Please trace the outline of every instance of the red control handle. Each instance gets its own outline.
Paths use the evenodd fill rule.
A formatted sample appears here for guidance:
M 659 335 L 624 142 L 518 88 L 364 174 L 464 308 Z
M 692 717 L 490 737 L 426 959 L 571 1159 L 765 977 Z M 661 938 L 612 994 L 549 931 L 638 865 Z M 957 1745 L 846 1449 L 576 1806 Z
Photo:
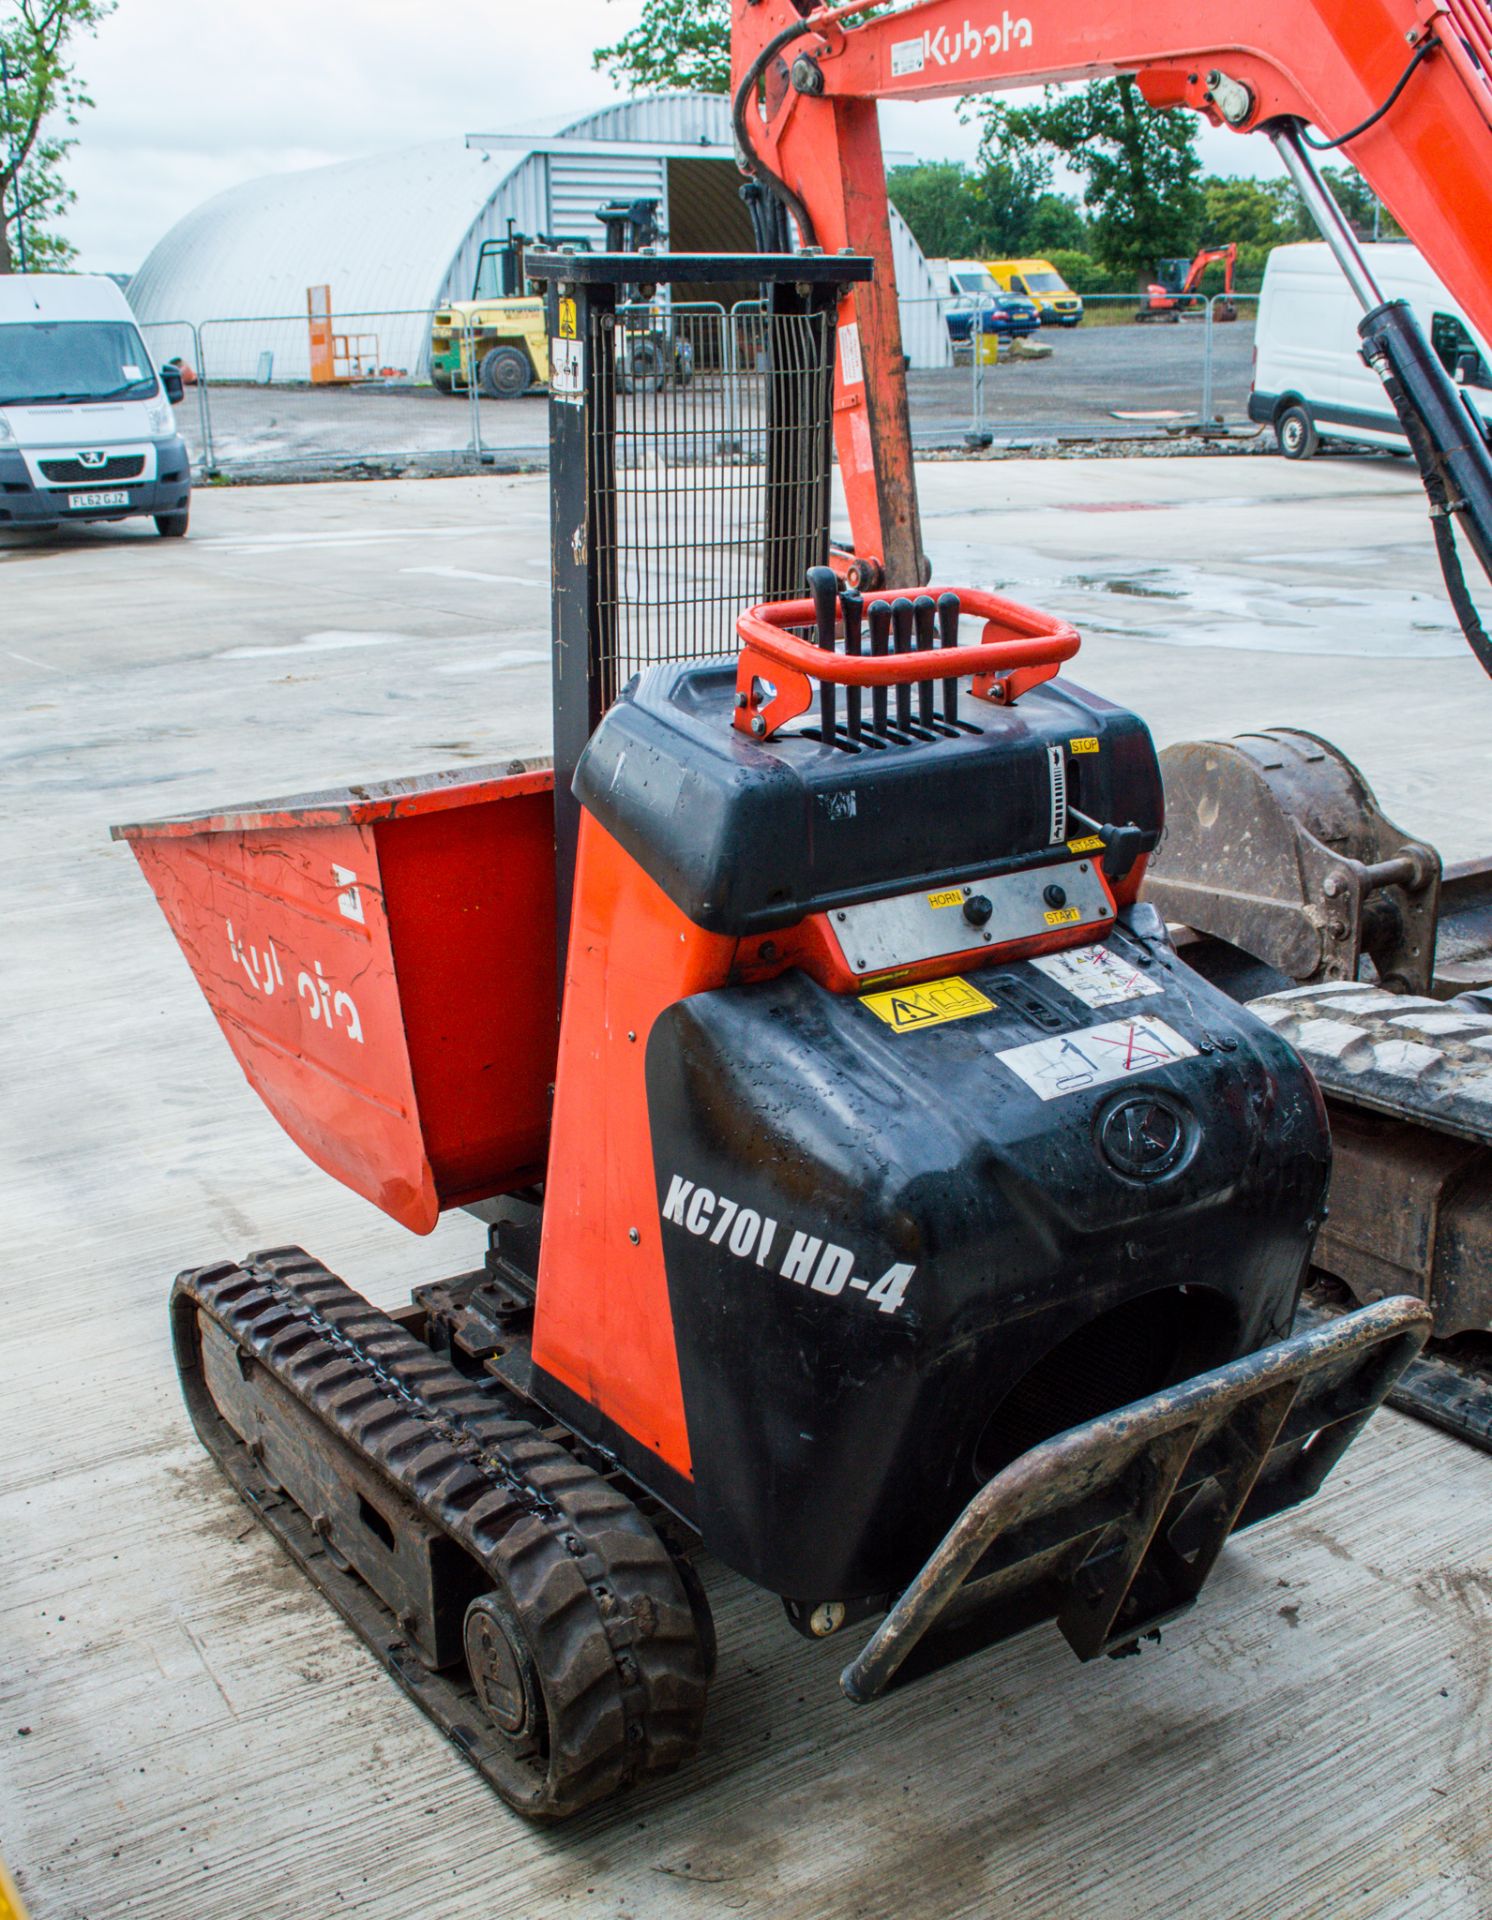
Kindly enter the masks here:
M 817 608 L 811 599 L 760 604 L 741 613 L 736 624 L 740 641 L 734 726 L 759 738 L 767 737 L 812 706 L 814 681 L 854 687 L 890 686 L 973 676 L 973 694 L 997 704 L 1011 704 L 1032 687 L 1052 678 L 1082 644 L 1072 624 L 992 593 L 969 589 L 948 590 L 929 585 L 906 594 L 882 590 L 864 598 L 865 614 L 874 603 L 957 592 L 960 613 L 985 620 L 982 642 L 972 646 L 937 647 L 897 653 L 849 655 L 816 645 L 787 629 L 814 626 Z

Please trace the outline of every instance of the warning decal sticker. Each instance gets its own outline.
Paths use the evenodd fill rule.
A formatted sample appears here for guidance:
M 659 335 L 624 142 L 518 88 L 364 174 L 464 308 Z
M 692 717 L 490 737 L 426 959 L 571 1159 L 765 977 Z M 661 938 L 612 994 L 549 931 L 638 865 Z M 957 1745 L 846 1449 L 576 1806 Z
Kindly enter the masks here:
M 1163 992 L 1159 984 L 1103 946 L 1093 946 L 1033 959 L 1030 964 L 1088 1006 L 1097 1008 Z
M 898 1033 L 927 1029 L 994 1009 L 996 1003 L 959 976 L 861 996 L 861 1004 Z
M 550 340 L 550 390 L 552 399 L 565 404 L 582 405 L 584 398 L 584 346 L 579 340 L 556 336 Z
M 1142 1015 L 1057 1036 L 998 1053 L 996 1057 L 1044 1101 L 1137 1075 L 1196 1055 L 1197 1049 L 1162 1020 Z

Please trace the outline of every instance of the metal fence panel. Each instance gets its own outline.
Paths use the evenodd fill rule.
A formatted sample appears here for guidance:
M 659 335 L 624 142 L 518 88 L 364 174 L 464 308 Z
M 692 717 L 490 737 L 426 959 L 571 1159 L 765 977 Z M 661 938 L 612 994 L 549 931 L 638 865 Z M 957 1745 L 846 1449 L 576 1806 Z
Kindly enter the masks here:
M 598 382 L 596 430 L 607 442 L 596 450 L 599 571 L 613 583 L 600 609 L 607 701 L 630 674 L 648 663 L 726 655 L 736 650 L 735 620 L 743 605 L 800 587 L 805 566 L 827 555 L 829 534 L 829 433 L 834 357 L 832 316 L 773 314 L 748 301 L 732 309 L 677 303 L 655 310 L 622 309 L 600 316 L 593 350 Z
M 152 363 L 158 370 L 175 363 L 182 375 L 185 388 L 183 401 L 174 411 L 175 424 L 187 448 L 194 471 L 202 473 L 211 467 L 211 433 L 206 391 L 199 377 L 201 351 L 196 327 L 185 321 L 140 323 L 139 329 L 149 351 Z
M 213 461 L 218 470 L 314 466 L 323 463 L 442 456 L 481 456 L 476 397 L 462 389 L 442 391 L 429 378 L 429 311 L 335 313 L 334 379 L 312 379 L 306 315 L 206 320 L 199 330 L 202 375 L 207 387 Z M 542 416 L 535 435 L 533 418 L 527 422 L 529 433 L 542 440 Z
M 428 312 L 336 313 L 339 380 L 317 383 L 310 378 L 309 330 L 306 315 L 153 323 L 142 328 L 157 364 L 176 359 L 199 381 L 176 414 L 198 472 L 297 474 L 359 465 L 420 464 L 477 468 L 505 456 L 536 462 L 548 457 L 547 401 L 540 385 L 519 398 L 499 398 L 459 381 L 449 394 L 430 384 Z M 1221 297 L 1200 300 L 1172 318 L 1145 317 L 1145 295 L 1088 295 L 1079 328 L 1045 325 L 1025 343 L 981 338 L 977 301 L 947 298 L 901 303 L 908 320 L 950 336 L 948 365 L 913 367 L 907 375 L 913 446 L 921 450 L 1068 441 L 1156 438 L 1243 422 L 1250 386 L 1256 295 L 1233 296 L 1234 321 L 1225 320 Z M 752 355 L 754 302 L 742 302 L 727 326 L 723 313 L 674 304 L 677 337 L 698 336 L 698 387 L 689 409 L 702 419 L 719 355 Z M 751 420 L 725 416 L 749 405 L 750 383 L 722 383 L 720 432 L 751 437 Z M 464 365 L 477 366 L 477 342 L 466 333 Z
M 1000 442 L 1142 438 L 1186 431 L 1220 416 L 1234 422 L 1244 419 L 1250 382 L 1255 298 L 1236 296 L 1237 321 L 1224 324 L 1211 301 L 1200 301 L 1174 319 L 1143 317 L 1144 295 L 1087 296 L 1084 318 L 1076 329 L 1048 323 L 1014 347 L 1003 333 L 995 337 L 998 359 L 979 353 L 978 313 L 972 301 L 939 301 L 944 323 L 967 337 L 953 341 L 954 365 L 944 369 L 912 369 L 907 377 L 914 444 L 921 449 Z

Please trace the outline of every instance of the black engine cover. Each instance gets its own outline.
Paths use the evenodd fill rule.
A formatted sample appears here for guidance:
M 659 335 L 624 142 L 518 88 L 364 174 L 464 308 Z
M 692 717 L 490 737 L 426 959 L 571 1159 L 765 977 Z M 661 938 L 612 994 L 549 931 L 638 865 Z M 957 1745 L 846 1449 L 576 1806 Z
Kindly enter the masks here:
M 1330 1137 L 1316 1085 L 1289 1045 L 1185 966 L 1163 942 L 1119 927 L 1108 947 L 1141 986 L 1121 1000 L 1085 998 L 1038 962 L 985 969 L 963 976 L 992 1006 L 945 1023 L 895 1031 L 861 998 L 831 994 L 796 971 L 764 984 L 706 992 L 674 1005 L 653 1028 L 647 1051 L 647 1087 L 667 1271 L 703 1538 L 722 1559 L 772 1591 L 801 1600 L 862 1598 L 901 1588 L 987 1476 L 1036 1441 L 1166 1384 L 1256 1349 L 1287 1332 L 1326 1192 Z

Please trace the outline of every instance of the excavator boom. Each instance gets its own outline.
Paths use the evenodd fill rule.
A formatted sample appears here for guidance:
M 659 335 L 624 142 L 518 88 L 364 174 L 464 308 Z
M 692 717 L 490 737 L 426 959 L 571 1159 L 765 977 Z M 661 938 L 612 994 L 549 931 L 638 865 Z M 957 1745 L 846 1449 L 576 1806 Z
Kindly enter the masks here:
M 1069 0 L 922 0 L 866 20 L 871 0 L 831 9 L 803 0 L 733 0 L 733 109 L 743 165 L 785 202 L 806 245 L 873 255 L 882 269 L 872 282 L 847 292 L 839 315 L 842 345 L 835 437 L 857 552 L 899 585 L 927 579 L 918 522 L 877 107 L 879 100 L 933 99 L 1128 73 L 1155 107 L 1190 106 L 1216 124 L 1292 140 L 1300 123 L 1311 124 L 1358 168 L 1485 337 L 1492 334 L 1492 78 L 1492 10 L 1485 0 L 1108 0 L 1084 7 Z

